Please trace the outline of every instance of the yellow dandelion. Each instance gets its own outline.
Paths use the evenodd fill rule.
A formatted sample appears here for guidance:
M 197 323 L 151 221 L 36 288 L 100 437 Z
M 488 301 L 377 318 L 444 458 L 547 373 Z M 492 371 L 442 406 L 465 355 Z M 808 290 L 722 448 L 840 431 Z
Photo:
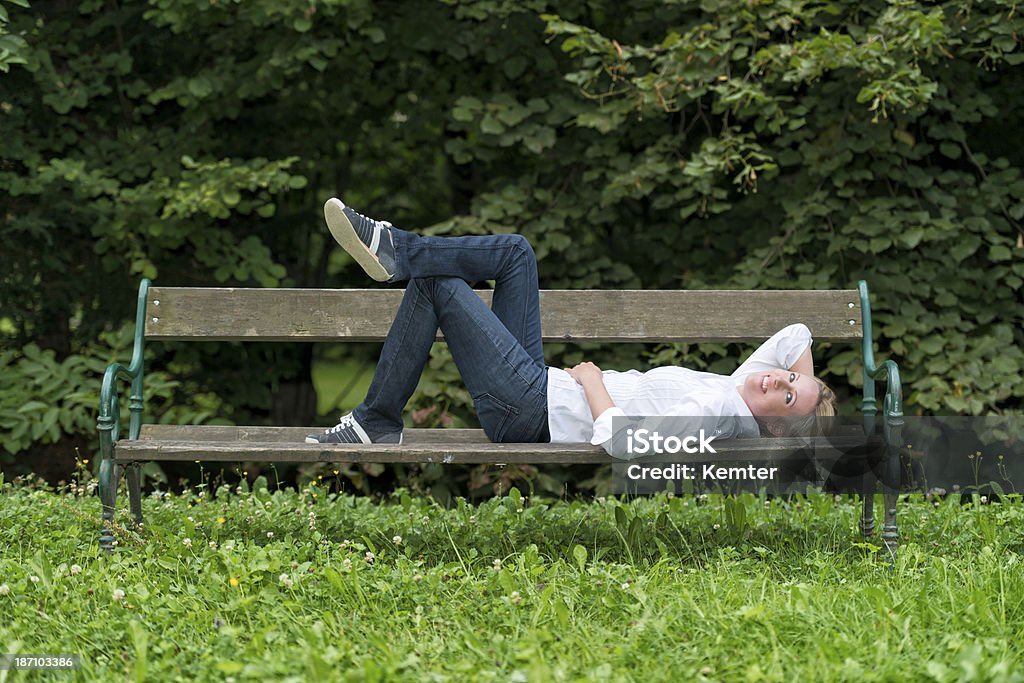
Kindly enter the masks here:
M 223 524 L 226 522 L 226 518 L 224 517 L 218 517 L 217 520 L 218 523 Z
M 229 582 L 232 587 L 238 587 L 240 584 L 239 578 L 235 577 L 230 577 Z
M 82 462 L 87 465 L 90 462 L 89 459 L 84 459 Z

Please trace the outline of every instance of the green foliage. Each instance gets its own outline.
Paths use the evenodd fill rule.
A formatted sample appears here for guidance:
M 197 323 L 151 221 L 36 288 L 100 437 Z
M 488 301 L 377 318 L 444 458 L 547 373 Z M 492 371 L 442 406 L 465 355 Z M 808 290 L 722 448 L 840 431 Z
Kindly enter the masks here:
M 320 205 L 336 193 L 361 210 L 432 235 L 521 231 L 535 244 L 544 288 L 849 288 L 861 277 L 872 285 L 880 359 L 896 358 L 904 372 L 907 412 L 1017 413 L 1023 401 L 1024 153 L 1009 144 L 1024 118 L 1021 41 L 1024 19 L 1011 3 L 819 2 L 588 2 L 562 8 L 546 2 L 372 3 L 367 0 L 109 3 L 27 3 L 2 0 L 0 21 L 0 239 L 18 250 L 0 275 L 0 338 L 7 349 L 53 349 L 58 364 L 71 357 L 103 357 L 96 340 L 131 316 L 139 276 L 155 276 L 157 285 L 365 287 L 363 272 L 337 250 L 323 228 Z M 315 420 L 308 347 L 161 344 L 150 350 L 152 366 L 180 384 L 181 395 L 220 396 L 195 412 L 218 406 L 223 420 L 304 424 Z M 611 368 L 670 362 L 728 372 L 746 347 L 672 345 L 642 351 L 561 346 L 548 349 L 553 366 L 586 356 Z M 434 362 L 413 407 L 471 425 L 469 403 L 449 364 Z M 818 365 L 850 411 L 862 380 L 857 351 L 822 347 Z M 165 420 L 173 402 L 154 399 L 147 415 Z
M 33 343 L 21 349 L 18 354 L 11 350 L 0 352 L 0 373 L 5 379 L 5 390 L 0 393 L 0 452 L 14 454 L 36 443 L 52 443 L 57 441 L 62 433 L 85 433 L 95 424 L 96 403 L 91 385 L 104 368 L 101 360 L 73 355 L 58 363 L 52 350 L 43 351 Z
M 677 212 L 704 243 L 684 264 L 707 266 L 689 274 L 688 285 L 764 288 L 850 287 L 862 277 L 873 287 L 879 348 L 902 365 L 910 410 L 975 414 L 1020 412 L 1024 388 L 1018 380 L 1024 369 L 1021 294 L 1024 272 L 1024 184 L 1019 153 L 997 142 L 1016 128 L 1020 97 L 1015 66 L 1024 58 L 1017 37 L 1024 23 L 1010 4 L 997 3 L 969 10 L 954 2 L 924 8 L 913 2 L 844 5 L 809 2 L 748 6 L 711 2 L 682 4 L 664 24 L 672 28 L 636 39 L 618 28 L 615 41 L 597 28 L 547 15 L 547 29 L 575 61 L 568 76 L 592 101 L 575 122 L 621 140 L 643 139 L 624 159 L 621 145 L 599 160 L 606 203 L 632 199 Z M 857 387 L 861 382 L 857 351 L 841 350 L 827 358 L 826 372 Z
M 9 9 L 6 5 L 14 5 L 21 8 L 29 8 L 28 0 L 0 0 L 0 71 L 7 73 L 12 65 L 26 64 L 26 55 L 28 51 L 28 45 L 22 36 L 10 33 L 8 29 L 9 17 Z
M 59 361 L 54 351 L 29 344 L 20 349 L 0 351 L 0 373 L 5 379 L 5 389 L 0 394 L 0 456 L 7 457 L 29 449 L 33 444 L 57 442 L 64 434 L 91 435 L 91 447 L 96 447 L 95 430 L 98 406 L 98 382 L 111 358 L 125 358 L 130 353 L 132 330 L 130 325 L 124 325 L 118 330 L 101 335 L 100 344 L 90 350 L 94 355 L 72 354 Z M 164 372 L 157 371 L 146 375 L 148 410 L 160 412 L 163 421 L 181 424 L 197 424 L 216 421 L 215 417 L 226 408 L 215 394 L 190 394 L 187 387 Z M 121 396 L 122 435 L 126 435 L 128 422 L 127 391 L 126 387 Z

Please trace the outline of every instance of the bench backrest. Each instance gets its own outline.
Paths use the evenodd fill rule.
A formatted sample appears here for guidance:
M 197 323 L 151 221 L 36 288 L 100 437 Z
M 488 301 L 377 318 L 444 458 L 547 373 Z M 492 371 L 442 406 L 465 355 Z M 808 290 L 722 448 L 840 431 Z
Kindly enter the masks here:
M 542 330 L 544 341 L 639 342 L 720 341 L 761 341 L 785 326 L 798 321 L 807 325 L 817 341 L 858 340 L 864 336 L 858 290 L 541 290 Z M 302 341 L 380 341 L 385 337 L 404 293 L 399 289 L 267 289 L 150 287 L 146 307 L 145 338 L 172 340 Z M 480 297 L 489 302 L 492 291 L 479 289 Z

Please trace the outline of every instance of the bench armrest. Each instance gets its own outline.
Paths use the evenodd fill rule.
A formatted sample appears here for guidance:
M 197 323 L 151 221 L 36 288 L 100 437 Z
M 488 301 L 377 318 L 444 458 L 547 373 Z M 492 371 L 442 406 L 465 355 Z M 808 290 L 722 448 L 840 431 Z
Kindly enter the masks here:
M 875 381 L 881 379 L 886 380 L 886 391 L 883 401 L 883 412 L 887 437 L 892 445 L 899 442 L 901 429 L 904 423 L 902 408 L 902 384 L 898 367 L 895 361 L 889 359 L 877 365 L 874 356 L 870 303 L 867 283 L 863 280 L 858 283 L 860 296 L 863 330 L 864 380 L 864 397 L 862 407 L 863 415 L 872 417 L 877 414 L 877 407 Z
M 145 314 L 150 283 L 149 279 L 143 279 L 139 289 L 132 359 L 127 367 L 119 363 L 112 363 L 106 368 L 101 385 L 99 412 L 97 423 L 102 461 L 113 457 L 113 445 L 120 437 L 120 406 L 117 388 L 118 380 L 132 381 L 129 399 L 130 421 L 128 439 L 138 439 L 140 430 L 143 407 L 144 347 Z

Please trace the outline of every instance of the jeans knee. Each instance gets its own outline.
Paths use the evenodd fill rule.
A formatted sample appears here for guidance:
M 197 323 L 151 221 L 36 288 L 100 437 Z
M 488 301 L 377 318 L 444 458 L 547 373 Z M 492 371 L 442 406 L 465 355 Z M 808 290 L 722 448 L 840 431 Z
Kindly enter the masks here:
M 522 250 L 525 254 L 535 258 L 532 246 L 527 238 L 520 234 L 508 235 L 512 244 Z

